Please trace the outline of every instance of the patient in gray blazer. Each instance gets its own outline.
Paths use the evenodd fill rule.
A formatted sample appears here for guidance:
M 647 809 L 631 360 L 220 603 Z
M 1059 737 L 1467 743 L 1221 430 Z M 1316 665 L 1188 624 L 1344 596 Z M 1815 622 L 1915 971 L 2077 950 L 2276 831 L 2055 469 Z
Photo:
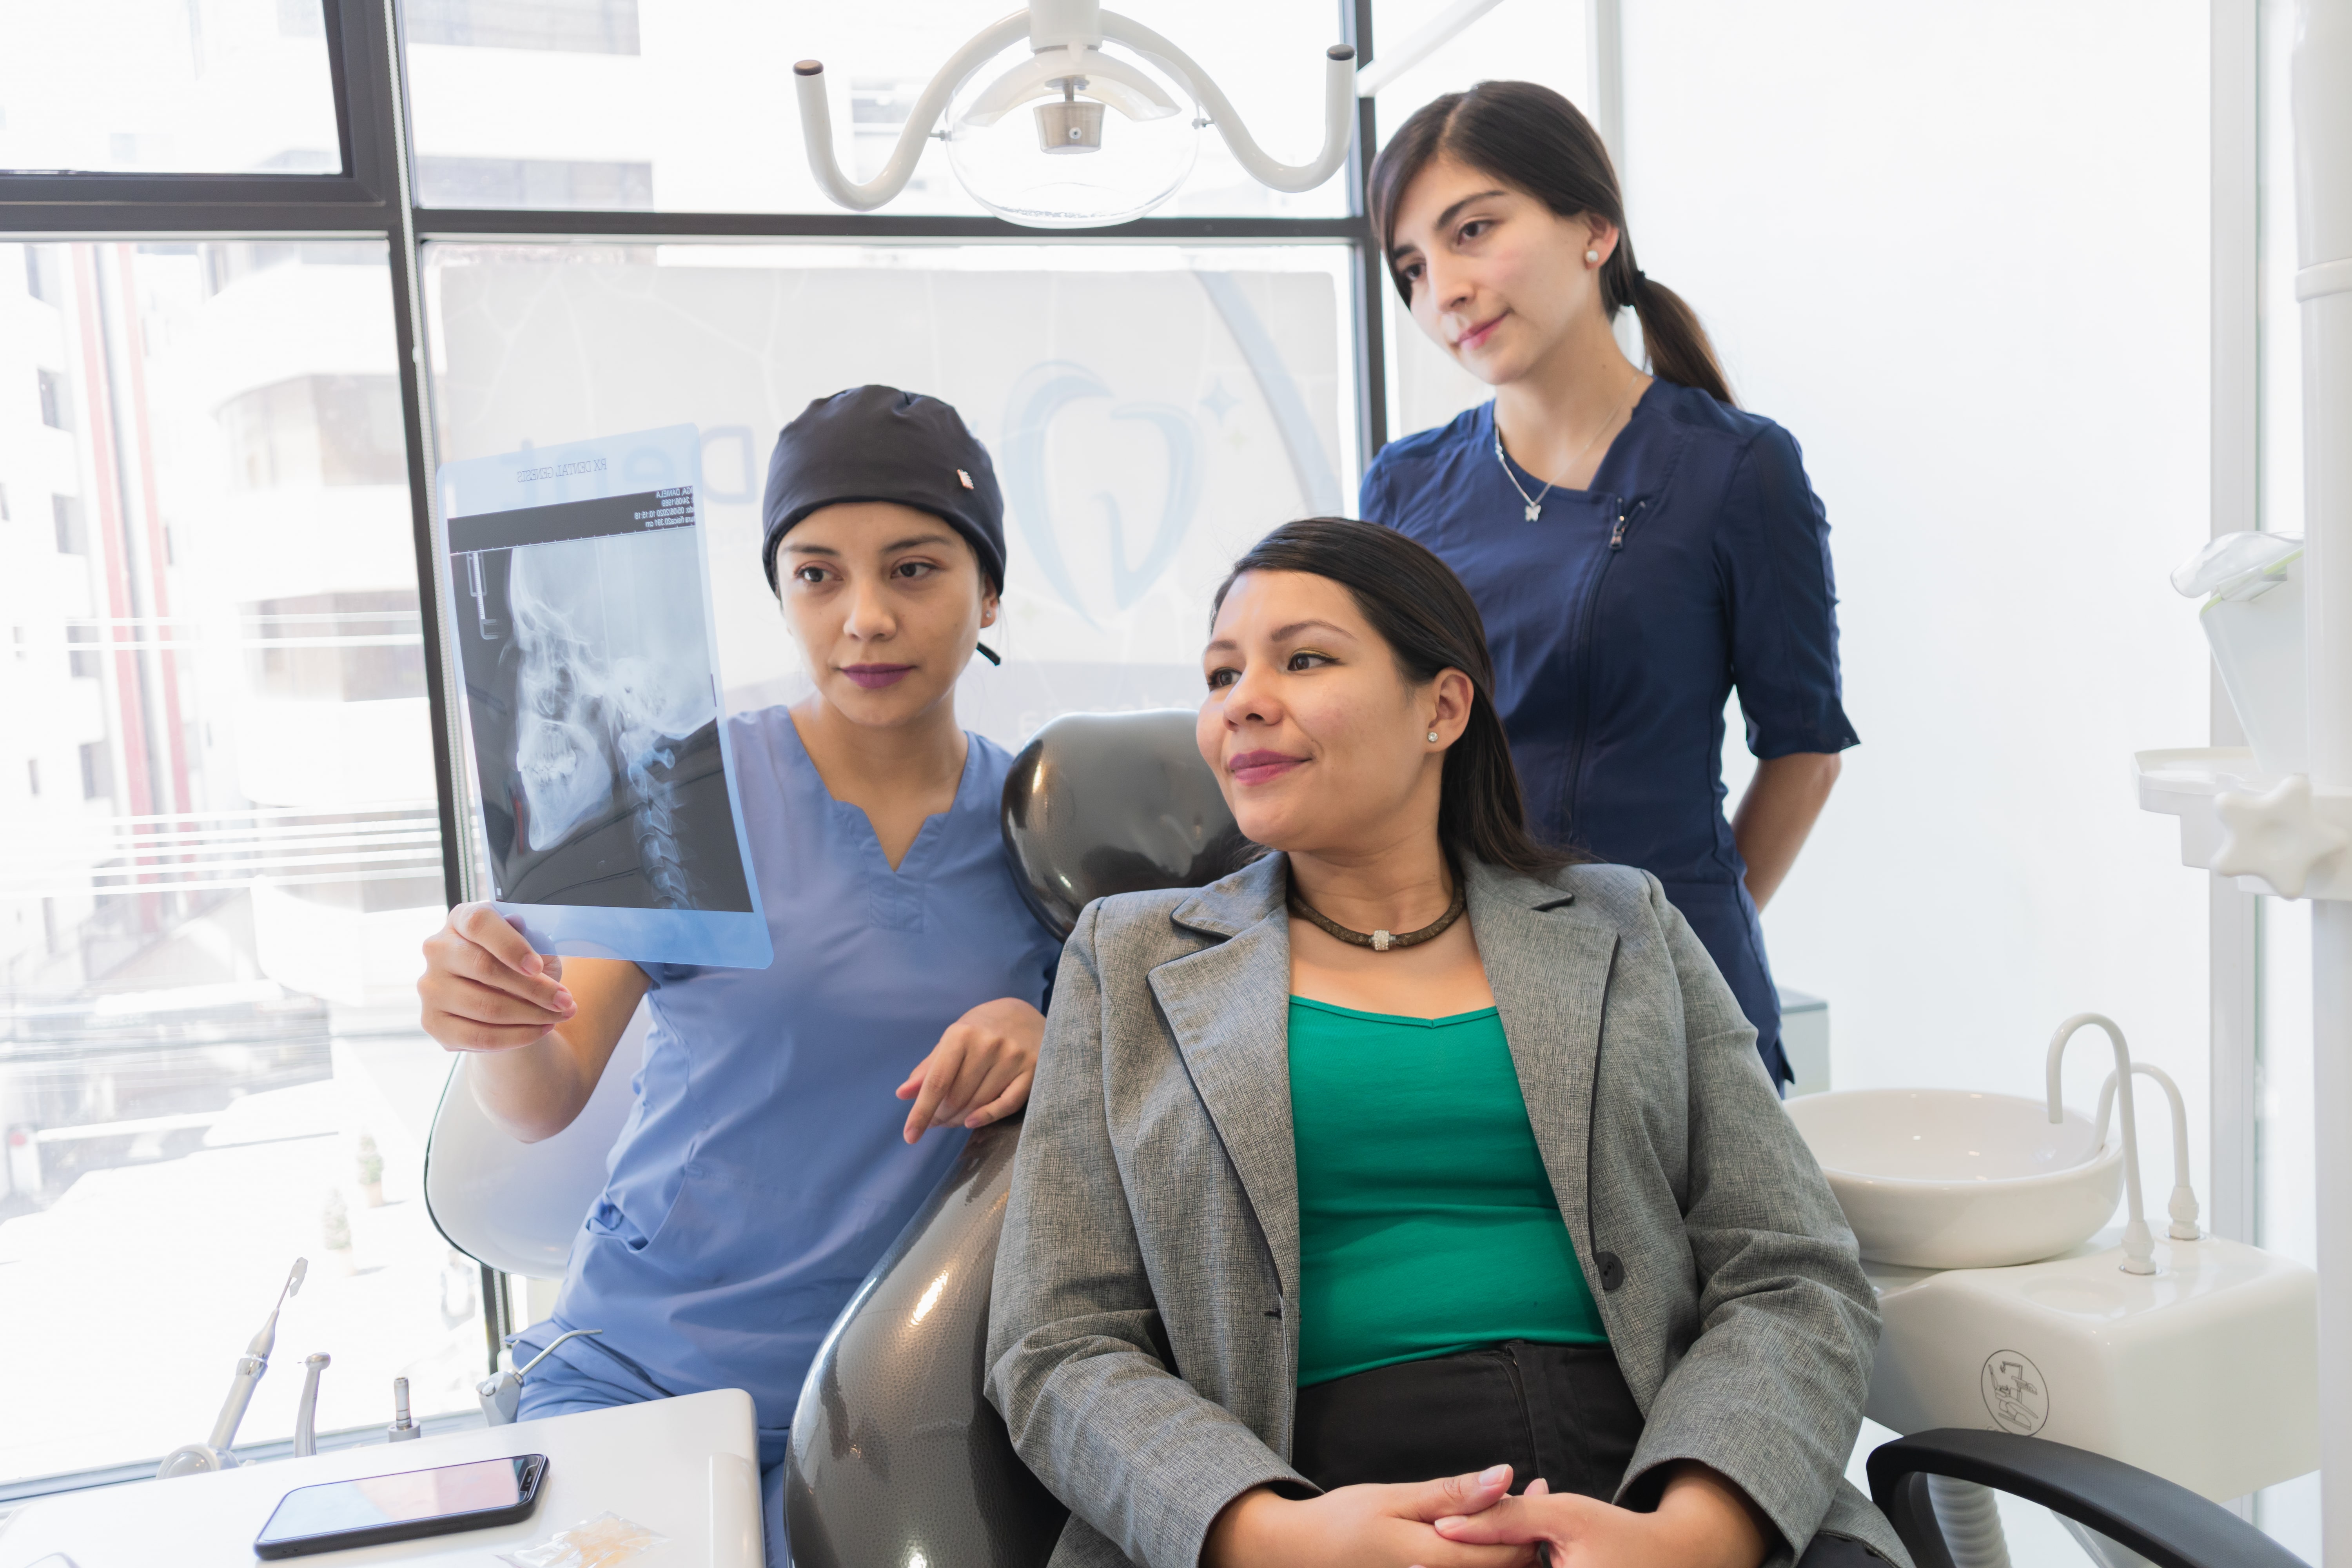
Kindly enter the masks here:
M 1452 572 L 1421 545 L 1372 524 L 1318 518 L 1285 525 L 1244 556 L 1215 598 L 1197 739 L 1246 836 L 1270 853 L 1211 887 L 1108 897 L 1084 910 L 1064 953 L 1013 1176 L 991 1303 L 987 1388 L 1024 1459 L 1072 1511 L 1053 1564 L 1223 1568 L 1743 1568 L 1908 1563 L 1887 1521 L 1842 1478 L 1864 1405 L 1879 1322 L 1843 1216 L 1768 1081 L 1736 998 L 1654 877 L 1539 846 L 1527 831 L 1477 610 Z

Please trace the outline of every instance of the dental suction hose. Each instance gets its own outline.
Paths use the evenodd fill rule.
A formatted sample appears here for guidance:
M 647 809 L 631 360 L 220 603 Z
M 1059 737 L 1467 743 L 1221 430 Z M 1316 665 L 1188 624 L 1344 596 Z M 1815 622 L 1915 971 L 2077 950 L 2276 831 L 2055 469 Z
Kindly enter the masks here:
M 2151 1275 L 2157 1272 L 2153 1258 L 2153 1237 L 2144 1215 L 2137 1155 L 2136 1118 L 2132 1095 L 2119 1096 L 2128 1222 L 2124 1234 L 2122 1271 L 2137 1275 Z M 2060 1025 L 2048 1048 L 2046 1074 L 2049 1122 L 2054 1125 L 2063 1123 L 2061 1070 L 2064 1050 L 2071 1038 L 2084 1027 L 2096 1026 L 2107 1035 L 2115 1054 L 2117 1081 L 2127 1083 L 2133 1068 L 2125 1037 L 2119 1027 L 2104 1015 L 2087 1012 L 2073 1016 Z

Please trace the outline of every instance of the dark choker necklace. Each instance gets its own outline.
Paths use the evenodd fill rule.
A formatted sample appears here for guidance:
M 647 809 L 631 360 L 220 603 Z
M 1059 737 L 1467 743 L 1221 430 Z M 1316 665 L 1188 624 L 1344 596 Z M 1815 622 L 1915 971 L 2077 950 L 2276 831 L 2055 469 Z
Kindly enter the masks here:
M 1345 942 L 1380 952 L 1419 945 L 1444 934 L 1466 910 L 1466 889 L 1462 879 L 1457 877 L 1452 900 L 1444 912 L 1434 921 L 1413 931 L 1394 933 L 1380 929 L 1367 934 L 1341 926 L 1306 903 L 1293 887 L 1288 896 L 1288 908 L 1328 934 Z

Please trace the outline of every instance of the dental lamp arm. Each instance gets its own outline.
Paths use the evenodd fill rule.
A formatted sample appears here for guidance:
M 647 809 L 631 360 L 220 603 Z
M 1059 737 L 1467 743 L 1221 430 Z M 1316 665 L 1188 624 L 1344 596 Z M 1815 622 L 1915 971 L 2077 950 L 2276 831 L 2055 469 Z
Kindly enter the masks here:
M 2137 1144 L 2137 1127 L 2133 1098 L 2128 1093 L 2120 1097 L 2121 1120 L 2128 1222 L 2124 1235 L 2124 1271 L 2137 1275 L 2154 1274 L 2153 1237 L 2144 1215 Z M 2118 1079 L 2126 1081 L 2132 1067 L 2127 1046 L 2120 1028 L 2105 1016 L 2086 1012 L 2071 1016 L 2058 1026 L 2048 1049 L 2046 1072 L 2049 1122 L 2056 1126 L 2063 1121 L 2061 1070 L 2064 1049 L 2072 1037 L 2085 1026 L 2099 1026 L 2107 1036 L 2113 1048 Z
M 1324 141 L 1318 155 L 1304 165 L 1285 165 L 1270 158 L 1249 133 L 1228 99 L 1205 70 L 1171 42 L 1147 26 L 1115 12 L 1104 11 L 1100 18 L 1104 37 L 1124 44 L 1156 62 L 1188 86 L 1244 171 L 1264 185 L 1286 193 L 1303 193 L 1322 184 L 1339 168 L 1348 154 L 1355 107 L 1355 50 L 1349 45 L 1335 45 L 1327 51 L 1324 103 Z
M 817 184 L 829 199 L 853 211 L 871 211 L 887 204 L 902 191 L 919 161 L 924 146 L 955 91 L 989 58 L 1030 33 L 1028 12 L 1020 10 L 995 21 L 959 49 L 930 79 L 910 112 L 889 159 L 874 179 L 862 184 L 853 184 L 841 170 L 834 150 L 831 121 L 822 62 L 803 59 L 794 66 L 795 87 L 809 165 Z
M 2169 1100 L 2175 1181 L 2168 1205 L 2169 1237 L 2175 1240 L 2200 1240 L 2200 1207 L 2190 1183 L 2187 1115 L 2184 1099 L 2178 1085 L 2164 1069 L 2150 1063 L 2134 1062 L 2132 1071 L 2158 1082 Z M 2104 1145 L 2116 1087 L 2116 1078 L 2110 1072 L 2102 1089 L 2092 1146 L 2094 1152 Z

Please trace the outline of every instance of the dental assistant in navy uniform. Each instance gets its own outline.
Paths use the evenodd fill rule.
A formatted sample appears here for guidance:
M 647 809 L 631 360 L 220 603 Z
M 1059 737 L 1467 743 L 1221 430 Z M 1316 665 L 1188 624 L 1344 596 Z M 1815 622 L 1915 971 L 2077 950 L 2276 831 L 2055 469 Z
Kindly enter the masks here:
M 1010 756 L 956 724 L 953 687 L 997 612 L 1004 569 L 1002 500 L 987 453 L 944 402 L 873 385 L 818 400 L 781 432 L 764 498 L 763 564 L 815 687 L 804 701 L 730 717 L 742 811 L 776 958 L 761 971 L 540 957 L 488 904 L 460 905 L 425 949 L 424 1026 L 447 1048 L 476 1053 L 469 1079 L 487 1112 L 525 1142 L 559 1132 L 583 1109 L 641 998 L 653 1015 L 634 1108 L 610 1158 L 608 1184 L 576 1237 L 554 1315 L 514 1342 L 518 1365 L 570 1328 L 603 1331 L 564 1342 L 522 1386 L 525 1419 L 730 1386 L 749 1391 L 757 1407 L 769 1563 L 787 1563 L 781 1483 L 793 1406 L 819 1342 L 867 1272 L 951 1164 L 968 1130 L 1015 1112 L 1025 1102 L 1045 1025 L 1041 1012 L 1060 947 L 1024 904 L 1003 855 L 997 814 Z
M 1737 408 L 1698 321 L 1683 300 L 1636 269 L 1613 169 L 1594 130 L 1564 97 L 1529 82 L 1488 82 L 1435 100 L 1409 118 L 1381 153 L 1368 179 L 1374 231 L 1416 323 L 1460 365 L 1496 389 L 1493 401 L 1383 448 L 1362 480 L 1361 515 L 1419 540 L 1450 564 L 1476 598 L 1497 668 L 1497 700 L 1538 835 L 1654 873 L 1699 936 L 1758 1030 L 1758 1049 L 1778 1082 L 1790 1079 L 1758 913 L 1789 871 L 1836 780 L 1841 752 L 1859 742 L 1842 707 L 1828 526 L 1792 437 L 1776 423 Z M 1758 771 L 1730 821 L 1723 814 L 1724 708 L 1737 689 Z M 1627 306 L 1637 311 L 1653 374 L 1643 374 L 1620 350 L 1611 324 Z

